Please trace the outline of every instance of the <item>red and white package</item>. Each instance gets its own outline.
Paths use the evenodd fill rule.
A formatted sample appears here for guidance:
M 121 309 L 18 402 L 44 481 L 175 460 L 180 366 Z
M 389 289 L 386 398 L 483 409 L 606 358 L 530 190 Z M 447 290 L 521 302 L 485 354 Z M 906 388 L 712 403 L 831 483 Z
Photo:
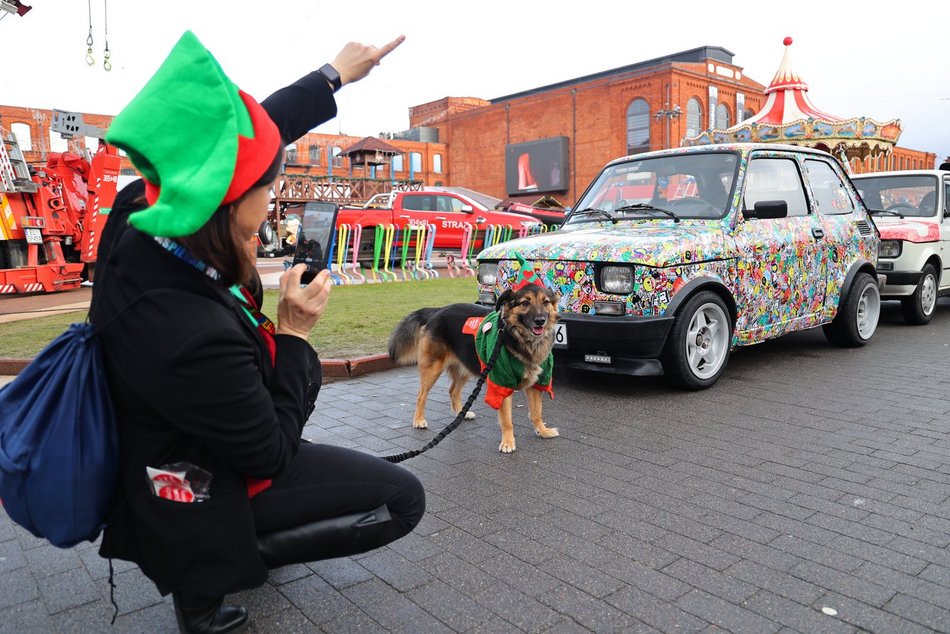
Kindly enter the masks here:
M 210 497 L 208 493 L 211 478 L 211 474 L 193 465 L 186 463 L 176 463 L 158 468 L 146 466 L 147 476 L 152 488 L 152 492 L 157 496 L 167 500 L 184 503 L 200 502 Z

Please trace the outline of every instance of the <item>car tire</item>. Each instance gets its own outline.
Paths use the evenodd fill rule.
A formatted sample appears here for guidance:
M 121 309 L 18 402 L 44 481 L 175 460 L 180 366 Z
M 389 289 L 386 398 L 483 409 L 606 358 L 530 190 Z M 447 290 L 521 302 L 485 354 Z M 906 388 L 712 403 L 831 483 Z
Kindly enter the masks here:
M 906 323 L 913 325 L 924 325 L 931 321 L 935 313 L 938 284 L 936 276 L 936 271 L 932 264 L 927 263 L 923 268 L 920 281 L 912 295 L 901 299 L 902 314 Z
M 862 272 L 857 274 L 846 296 L 840 300 L 838 312 L 832 322 L 823 326 L 823 332 L 830 343 L 843 347 L 860 347 L 867 343 L 875 331 L 879 320 L 881 303 L 878 285 L 871 275 Z
M 718 381 L 728 362 L 732 344 L 733 326 L 729 312 L 723 299 L 716 293 L 708 290 L 698 292 L 687 301 L 678 312 L 666 341 L 660 360 L 667 378 L 678 387 L 689 390 L 698 390 L 708 388 Z

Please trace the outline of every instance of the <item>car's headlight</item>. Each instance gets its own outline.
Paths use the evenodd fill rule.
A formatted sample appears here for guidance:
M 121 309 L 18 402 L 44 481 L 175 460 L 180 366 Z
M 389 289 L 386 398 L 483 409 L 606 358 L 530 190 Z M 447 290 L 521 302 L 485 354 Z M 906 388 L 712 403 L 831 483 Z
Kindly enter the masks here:
M 900 256 L 902 248 L 902 241 L 898 240 L 882 240 L 879 245 L 879 257 L 886 258 L 896 258 Z
M 604 292 L 618 294 L 628 294 L 633 292 L 633 268 L 628 266 L 606 266 L 601 269 L 600 282 L 601 290 Z
M 498 264 L 494 262 L 483 262 L 478 265 L 477 279 L 480 284 L 489 285 L 494 285 L 497 280 L 497 274 Z

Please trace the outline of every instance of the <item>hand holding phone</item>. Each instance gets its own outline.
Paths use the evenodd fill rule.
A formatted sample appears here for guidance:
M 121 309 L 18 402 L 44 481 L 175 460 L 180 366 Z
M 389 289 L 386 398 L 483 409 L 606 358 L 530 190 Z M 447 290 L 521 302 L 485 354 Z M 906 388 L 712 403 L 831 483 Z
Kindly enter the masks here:
M 334 236 L 338 207 L 335 203 L 321 202 L 308 202 L 304 209 L 304 213 L 298 228 L 295 253 L 292 266 L 303 263 L 308 266 L 307 270 L 301 277 L 301 282 L 308 285 L 320 271 L 329 268 Z

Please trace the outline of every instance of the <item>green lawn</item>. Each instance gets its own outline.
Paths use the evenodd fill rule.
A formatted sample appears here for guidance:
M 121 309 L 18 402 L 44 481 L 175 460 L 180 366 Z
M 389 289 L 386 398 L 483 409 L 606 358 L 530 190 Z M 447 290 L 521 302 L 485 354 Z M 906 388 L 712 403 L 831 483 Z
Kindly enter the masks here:
M 386 340 L 395 325 L 405 315 L 420 307 L 443 305 L 456 302 L 473 302 L 476 298 L 476 282 L 472 277 L 456 278 L 447 277 L 430 280 L 335 286 L 332 290 L 328 306 L 322 318 L 311 334 L 310 340 L 323 359 L 340 358 L 344 359 L 386 352 Z M 31 358 L 70 324 L 85 318 L 84 311 L 69 314 L 44 317 L 0 324 L 0 357 Z M 276 319 L 277 290 L 267 290 L 265 294 L 264 313 Z

